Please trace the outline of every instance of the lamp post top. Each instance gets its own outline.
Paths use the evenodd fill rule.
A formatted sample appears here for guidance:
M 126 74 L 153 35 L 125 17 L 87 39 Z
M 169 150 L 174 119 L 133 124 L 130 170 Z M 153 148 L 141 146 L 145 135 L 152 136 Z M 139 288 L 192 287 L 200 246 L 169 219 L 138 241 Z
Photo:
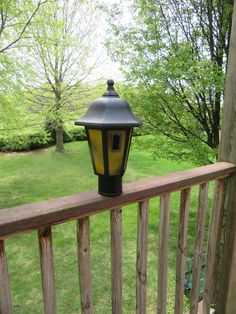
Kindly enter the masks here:
M 128 128 L 141 126 L 142 122 L 136 118 L 131 109 L 129 104 L 119 97 L 118 93 L 114 90 L 114 81 L 110 79 L 106 82 L 108 86 L 106 91 L 101 98 L 99 98 L 93 101 L 85 114 L 79 121 L 75 122 L 76 125 L 81 125 L 89 127 L 106 128 L 119 128 L 121 127 Z

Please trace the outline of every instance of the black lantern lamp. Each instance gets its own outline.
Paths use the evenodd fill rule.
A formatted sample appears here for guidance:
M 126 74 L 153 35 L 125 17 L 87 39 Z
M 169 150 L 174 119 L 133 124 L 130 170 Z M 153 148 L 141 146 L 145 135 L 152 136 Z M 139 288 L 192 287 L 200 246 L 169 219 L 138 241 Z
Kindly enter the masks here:
M 107 196 L 114 196 L 122 194 L 122 177 L 126 168 L 131 140 L 133 127 L 141 126 L 142 122 L 134 116 L 128 103 L 121 99 L 113 87 L 115 81 L 111 80 L 107 80 L 107 90 L 103 95 L 103 97 L 97 99 L 91 104 L 83 117 L 77 122 L 74 124 L 85 126 L 87 136 L 90 150 L 91 157 L 95 174 L 99 176 L 98 189 L 99 194 Z

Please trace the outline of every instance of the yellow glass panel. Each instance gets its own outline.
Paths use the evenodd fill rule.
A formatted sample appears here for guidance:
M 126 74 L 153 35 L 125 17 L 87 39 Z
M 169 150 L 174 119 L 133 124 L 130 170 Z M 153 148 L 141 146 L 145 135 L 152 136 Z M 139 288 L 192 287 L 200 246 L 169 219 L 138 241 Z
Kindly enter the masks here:
M 120 175 L 121 173 L 121 169 L 123 161 L 126 137 L 126 131 L 122 130 L 119 130 L 115 131 L 108 131 L 108 159 L 109 171 L 109 175 Z
M 104 175 L 104 166 L 103 151 L 102 134 L 101 130 L 90 129 L 88 130 L 90 141 L 91 147 L 93 155 L 94 164 L 96 172 L 99 174 Z
M 132 135 L 132 128 L 129 133 L 129 137 L 128 144 L 127 152 L 125 161 L 124 170 L 125 171 L 127 166 L 128 156 L 130 148 Z

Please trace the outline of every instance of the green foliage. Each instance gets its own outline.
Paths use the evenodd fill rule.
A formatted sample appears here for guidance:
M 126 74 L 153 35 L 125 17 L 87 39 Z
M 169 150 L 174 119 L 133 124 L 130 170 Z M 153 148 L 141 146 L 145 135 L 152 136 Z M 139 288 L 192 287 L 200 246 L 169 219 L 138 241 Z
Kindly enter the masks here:
M 0 151 L 28 151 L 30 150 L 44 147 L 53 142 L 50 136 L 46 131 L 42 130 L 36 132 L 32 134 L 15 132 L 11 132 L 11 134 L 8 134 L 4 136 L 2 134 L 0 137 Z
M 110 13 L 110 31 L 107 46 L 112 58 L 121 63 L 128 82 L 126 93 L 130 99 L 130 103 L 136 107 L 136 112 L 141 116 L 148 127 L 176 142 L 176 146 L 182 145 L 191 147 L 197 143 L 200 159 L 206 160 L 204 156 L 200 156 L 202 151 L 205 155 L 209 150 L 209 160 L 211 153 L 216 151 L 219 143 L 221 108 L 222 110 L 223 91 L 232 14 L 232 3 L 228 0 L 220 1 L 214 0 L 212 6 L 208 6 L 209 1 L 189 0 L 185 1 L 171 0 L 143 1 L 130 1 L 129 7 L 116 6 Z M 128 9 L 132 17 L 127 21 L 123 16 Z
M 203 142 L 194 136 L 192 136 L 190 132 L 186 138 L 173 123 L 168 123 L 165 118 L 165 114 L 161 110 L 155 102 L 151 92 L 149 93 L 142 88 L 131 88 L 124 86 L 120 89 L 120 94 L 131 104 L 134 111 L 137 116 L 141 117 L 144 122 L 142 127 L 134 130 L 136 135 L 144 135 L 135 140 L 136 146 L 140 149 L 150 150 L 154 158 L 164 158 L 172 160 L 192 161 L 197 165 L 201 165 L 211 163 L 216 161 L 218 150 L 218 148 L 213 149 Z M 169 98 L 169 103 L 177 109 L 181 120 L 189 130 L 194 132 L 200 136 L 205 137 L 195 120 L 192 120 L 190 116 L 185 112 L 183 112 L 183 107 L 179 104 L 173 102 L 173 99 Z
M 23 96 L 24 90 L 24 86 L 28 78 L 32 80 L 32 76 L 28 66 L 26 66 L 27 52 L 28 52 L 27 45 L 28 47 L 30 37 L 28 32 L 30 24 L 34 21 L 35 16 L 39 13 L 41 6 L 47 1 L 41 0 L 0 0 L 0 7 L 1 14 L 0 25 L 0 114 L 0 129 L 11 128 L 17 128 L 23 121 L 21 104 L 24 103 Z
M 76 128 L 65 129 L 65 133 L 64 140 L 66 142 L 80 141 L 84 141 L 88 139 L 87 138 L 84 128 L 85 127 L 74 127 Z
M 9 152 L 28 151 L 36 149 L 43 148 L 48 146 L 55 145 L 55 137 L 53 133 L 42 129 L 35 129 L 29 128 L 27 131 L 23 132 L 18 131 L 6 133 L 0 135 L 0 151 L 5 152 Z M 79 141 L 83 141 L 87 139 L 86 134 L 84 128 L 80 127 L 72 127 L 64 129 L 64 141 L 66 142 Z
M 41 5 L 48 1 L 41 0 L 37 1 L 33 0 L 1 0 L 0 5 L 1 16 L 0 27 L 0 54 L 8 52 L 9 54 L 9 50 L 16 47 L 19 44 L 20 40 L 22 45 L 26 36 L 25 36 L 32 21 L 39 10 Z
M 70 117 L 72 109 L 76 110 L 81 109 L 77 103 L 85 98 L 89 90 L 89 86 L 85 83 L 92 71 L 91 59 L 95 50 L 91 49 L 96 41 L 96 30 L 97 16 L 96 5 L 91 1 L 69 1 L 63 0 L 59 1 L 49 2 L 45 4 L 40 15 L 37 16 L 36 25 L 31 25 L 31 46 L 32 56 L 29 61 L 29 65 L 33 69 L 36 78 L 28 89 L 29 99 L 37 110 L 44 114 L 46 120 L 57 135 L 56 137 L 57 151 L 63 151 L 63 139 L 61 135 L 64 127 L 65 121 Z M 87 91 L 83 89 L 86 84 Z
M 154 159 L 163 158 L 170 160 L 189 161 L 193 162 L 196 165 L 205 165 L 216 162 L 216 159 L 218 151 L 212 149 L 208 146 L 199 141 L 198 141 L 193 138 L 187 141 L 178 142 L 169 138 L 169 137 L 159 134 L 153 133 L 155 134 L 141 136 L 134 139 L 135 146 L 141 150 L 149 151 L 152 155 Z
M 93 51 L 92 46 L 96 44 L 96 30 L 95 25 L 97 12 L 95 3 L 91 1 L 82 1 L 78 0 L 72 1 L 18 0 L 1 0 L 0 5 L 1 15 L 0 26 L 0 130 L 13 129 L 24 128 L 39 121 L 49 121 L 55 132 L 59 128 L 63 128 L 66 120 L 78 118 L 86 106 L 94 87 L 83 84 L 93 69 L 90 58 Z M 13 133 L 6 141 L 5 149 L 30 149 L 29 140 L 26 134 L 18 135 Z M 15 141 L 18 136 L 19 142 L 18 148 Z M 39 141 L 38 146 L 45 145 Z

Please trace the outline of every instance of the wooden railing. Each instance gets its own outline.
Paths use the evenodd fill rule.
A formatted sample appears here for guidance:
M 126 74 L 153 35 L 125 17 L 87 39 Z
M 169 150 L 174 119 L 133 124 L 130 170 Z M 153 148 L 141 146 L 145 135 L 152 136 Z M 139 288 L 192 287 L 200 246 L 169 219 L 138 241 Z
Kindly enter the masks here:
M 147 265 L 148 221 L 149 198 L 160 196 L 159 240 L 158 261 L 158 314 L 166 314 L 167 293 L 168 238 L 170 206 L 170 192 L 181 190 L 179 228 L 177 254 L 176 279 L 175 314 L 183 313 L 184 282 L 185 268 L 185 255 L 191 187 L 195 185 L 200 185 L 193 267 L 192 289 L 190 305 L 190 314 L 196 314 L 199 298 L 199 283 L 206 217 L 209 181 L 216 180 L 216 185 L 209 231 L 207 261 L 205 278 L 204 309 L 205 314 L 210 312 L 211 297 L 214 263 L 216 248 L 216 239 L 219 226 L 219 219 L 224 197 L 225 178 L 236 172 L 236 165 L 222 162 L 216 164 L 145 180 L 139 181 L 125 185 L 123 194 L 112 198 L 100 196 L 94 191 L 16 207 L 2 210 L 0 212 L 0 314 L 13 314 L 4 243 L 6 238 L 34 230 L 38 230 L 44 307 L 44 313 L 49 314 L 56 314 L 56 298 L 54 277 L 51 226 L 71 220 L 78 220 L 77 229 L 78 257 L 81 310 L 82 314 L 93 314 L 93 306 L 91 288 L 90 251 L 90 239 L 89 216 L 105 211 L 110 210 L 111 237 L 112 291 L 112 314 L 122 314 L 122 254 L 121 250 L 122 240 L 121 234 L 122 220 L 121 206 L 138 202 L 137 254 L 136 273 L 136 313 L 146 314 L 146 287 Z

